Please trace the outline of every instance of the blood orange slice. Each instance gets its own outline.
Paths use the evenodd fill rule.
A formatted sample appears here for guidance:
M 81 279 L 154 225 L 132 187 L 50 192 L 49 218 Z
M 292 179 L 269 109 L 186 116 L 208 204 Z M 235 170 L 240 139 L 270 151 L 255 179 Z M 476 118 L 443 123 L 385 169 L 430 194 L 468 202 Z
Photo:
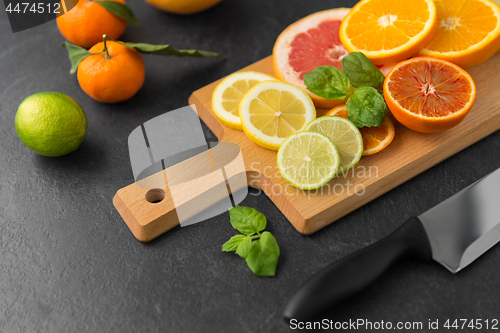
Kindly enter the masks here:
M 330 108 L 346 102 L 341 100 L 328 100 L 318 96 L 308 91 L 303 81 L 303 76 L 307 73 L 313 70 L 318 66 L 329 65 L 341 69 L 341 60 L 348 52 L 340 41 L 339 30 L 342 19 L 349 13 L 350 9 L 344 8 L 338 8 L 312 14 L 292 24 L 283 31 L 278 38 L 274 46 L 273 53 L 273 63 L 276 76 L 281 80 L 294 84 L 306 90 L 311 97 L 316 107 Z
M 393 140 L 395 136 L 395 130 L 394 125 L 392 121 L 389 117 L 386 117 L 381 127 L 365 127 L 359 128 L 363 141 L 363 151 L 362 156 L 367 156 L 372 155 L 381 151 L 387 147 Z M 344 103 L 344 105 L 340 105 L 328 111 L 326 115 L 333 116 L 337 116 L 342 117 L 348 119 L 348 112 Z
M 397 64 L 386 77 L 383 88 L 385 100 L 391 112 L 397 120 L 405 126 L 417 132 L 430 133 L 446 130 L 458 125 L 468 114 L 475 100 L 476 88 L 473 79 L 466 71 L 449 61 L 426 57 L 416 57 Z

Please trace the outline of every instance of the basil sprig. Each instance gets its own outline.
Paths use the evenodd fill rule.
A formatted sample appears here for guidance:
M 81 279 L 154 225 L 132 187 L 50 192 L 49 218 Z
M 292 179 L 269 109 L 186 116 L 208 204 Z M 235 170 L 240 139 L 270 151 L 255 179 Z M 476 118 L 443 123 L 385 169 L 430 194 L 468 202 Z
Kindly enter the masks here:
M 357 127 L 377 127 L 381 126 L 386 116 L 388 110 L 384 99 L 380 92 L 384 82 L 385 78 L 378 68 L 361 52 L 355 52 L 346 55 L 342 60 L 342 71 L 332 66 L 318 66 L 312 71 L 304 75 L 304 82 L 308 90 L 321 97 L 328 99 L 335 99 L 342 100 L 347 98 L 346 106 L 348 113 L 348 119 L 352 121 Z M 353 91 L 350 87 L 351 85 L 357 89 Z
M 241 233 L 232 237 L 222 246 L 222 251 L 228 252 L 235 251 L 240 257 L 244 258 L 248 266 L 255 275 L 262 276 L 275 276 L 276 267 L 280 253 L 279 247 L 274 236 L 268 231 L 261 232 L 265 229 L 267 222 L 265 216 L 253 208 L 240 206 L 229 208 L 230 222 L 233 227 Z

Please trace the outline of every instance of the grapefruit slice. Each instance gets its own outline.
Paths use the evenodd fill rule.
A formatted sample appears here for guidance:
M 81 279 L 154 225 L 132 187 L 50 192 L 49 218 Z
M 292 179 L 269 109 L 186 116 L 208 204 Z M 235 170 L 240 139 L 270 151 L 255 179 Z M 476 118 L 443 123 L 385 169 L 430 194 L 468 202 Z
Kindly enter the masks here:
M 405 126 L 417 132 L 430 133 L 446 130 L 458 125 L 468 114 L 474 102 L 476 94 L 476 88 L 473 80 L 467 72 L 458 66 L 448 61 L 429 57 L 416 57 L 397 64 L 386 77 L 383 88 L 385 100 L 391 112 L 398 121 Z
M 296 85 L 307 91 L 314 103 L 316 107 L 330 108 L 346 102 L 342 100 L 327 100 L 308 91 L 303 81 L 303 76 L 307 73 L 313 70 L 318 66 L 329 65 L 342 69 L 341 60 L 348 52 L 346 48 L 341 43 L 339 35 L 339 29 L 343 18 L 349 13 L 350 9 L 344 8 L 335 9 L 318 12 L 310 15 L 294 23 L 285 29 L 279 36 L 274 46 L 273 53 L 273 62 L 275 74 L 279 79 Z

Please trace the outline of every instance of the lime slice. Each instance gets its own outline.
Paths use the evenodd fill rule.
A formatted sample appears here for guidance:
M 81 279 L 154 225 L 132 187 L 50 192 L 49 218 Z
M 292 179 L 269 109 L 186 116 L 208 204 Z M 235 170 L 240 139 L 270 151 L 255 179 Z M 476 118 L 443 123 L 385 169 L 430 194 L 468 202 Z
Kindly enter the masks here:
M 340 155 L 340 162 L 339 173 L 346 172 L 358 163 L 363 153 L 363 141 L 362 136 L 358 128 L 349 120 L 338 116 L 323 116 L 312 121 L 306 125 L 305 130 L 316 131 L 324 134 L 332 140 Z
M 308 131 L 303 131 L 290 135 L 281 145 L 278 151 L 277 158 L 277 164 L 281 174 L 284 179 L 297 188 L 305 190 L 313 190 L 319 188 L 329 182 L 337 173 L 339 167 L 340 159 L 338 151 L 332 141 L 325 135 L 318 132 Z

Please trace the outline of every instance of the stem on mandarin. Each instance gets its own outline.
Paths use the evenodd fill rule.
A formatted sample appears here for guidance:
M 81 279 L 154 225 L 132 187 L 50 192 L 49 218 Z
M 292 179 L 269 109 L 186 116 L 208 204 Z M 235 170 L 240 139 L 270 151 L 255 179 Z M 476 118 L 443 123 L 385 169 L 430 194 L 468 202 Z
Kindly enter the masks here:
M 105 57 L 105 59 L 109 59 L 111 58 L 108 52 L 107 45 L 106 46 L 106 41 L 108 37 L 105 33 L 103 36 L 104 50 L 106 54 Z

